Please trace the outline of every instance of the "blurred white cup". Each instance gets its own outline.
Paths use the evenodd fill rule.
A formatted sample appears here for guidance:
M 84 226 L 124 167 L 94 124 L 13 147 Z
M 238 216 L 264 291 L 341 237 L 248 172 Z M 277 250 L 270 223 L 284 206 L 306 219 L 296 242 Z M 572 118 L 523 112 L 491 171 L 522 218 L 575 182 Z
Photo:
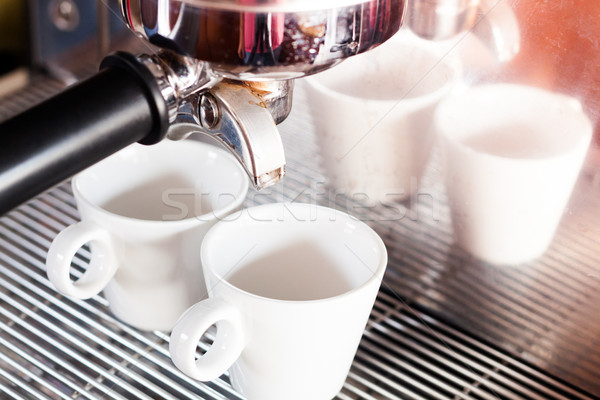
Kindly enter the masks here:
M 439 105 L 435 118 L 435 129 L 440 135 L 445 157 L 446 184 L 456 241 L 458 245 L 485 261 L 497 264 L 517 264 L 529 261 L 542 255 L 550 245 L 583 163 L 592 135 L 592 124 L 583 111 L 579 101 L 571 97 L 527 86 L 512 84 L 488 84 L 474 87 L 457 96 L 447 98 Z
M 350 58 L 334 68 L 304 79 L 326 174 L 335 190 L 366 203 L 375 203 L 405 199 L 415 193 L 419 185 L 419 180 L 429 159 L 434 139 L 431 129 L 431 122 L 434 110 L 439 101 L 450 92 L 461 76 L 460 64 L 455 58 L 442 54 L 425 41 L 409 35 L 399 35 L 372 51 Z

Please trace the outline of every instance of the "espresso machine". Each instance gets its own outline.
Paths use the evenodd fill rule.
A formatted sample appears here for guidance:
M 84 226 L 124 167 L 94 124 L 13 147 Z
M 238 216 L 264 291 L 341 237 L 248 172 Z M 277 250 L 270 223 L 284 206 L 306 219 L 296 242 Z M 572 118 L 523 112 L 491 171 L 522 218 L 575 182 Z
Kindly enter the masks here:
M 68 89 L 59 95 L 0 125 L 0 214 L 5 212 L 87 167 L 134 142 L 150 145 L 165 139 L 181 140 L 196 132 L 207 134 L 218 140 L 237 157 L 257 190 L 277 183 L 285 174 L 285 157 L 277 126 L 291 111 L 294 80 L 332 67 L 347 58 L 367 51 L 386 41 L 399 30 L 407 14 L 409 27 L 420 36 L 430 39 L 443 39 L 470 28 L 477 30 L 492 44 L 494 30 L 489 28 L 482 7 L 490 1 L 462 0 L 420 0 L 409 4 L 404 0 L 314 0 L 124 0 L 120 2 L 123 17 L 129 29 L 144 41 L 159 48 L 156 53 L 148 44 L 149 53 L 136 55 L 120 52 L 106 56 L 96 75 Z
M 208 384 L 191 380 L 174 367 L 168 353 L 169 336 L 163 332 L 141 332 L 112 316 L 102 294 L 86 301 L 63 297 L 47 280 L 45 262 L 49 245 L 58 232 L 80 219 L 70 185 L 60 181 L 130 144 L 211 136 L 235 154 L 256 187 L 264 189 L 247 197 L 244 207 L 282 201 L 309 201 L 349 212 L 372 225 L 384 240 L 389 252 L 388 269 L 345 386 L 336 400 L 474 399 L 593 400 L 600 396 L 600 261 L 598 113 L 598 15 L 600 4 L 594 0 L 537 1 L 533 0 L 125 0 L 114 2 L 116 16 L 110 25 L 140 38 L 131 48 L 115 36 L 115 43 L 132 54 L 117 52 L 100 61 L 108 52 L 82 42 L 86 52 L 65 54 L 75 64 L 72 77 L 47 60 L 59 48 L 42 46 L 43 65 L 52 73 L 35 76 L 18 90 L 0 96 L 0 118 L 13 118 L 0 123 L 0 263 L 0 399 L 244 399 L 231 387 L 227 374 Z M 453 244 L 450 213 L 442 184 L 440 159 L 434 154 L 424 174 L 423 190 L 413 204 L 397 203 L 376 209 L 328 191 L 305 83 L 300 78 L 333 67 L 356 54 L 367 53 L 403 28 L 443 48 L 443 55 L 460 50 L 479 63 L 489 54 L 504 64 L 465 74 L 461 85 L 505 81 L 536 85 L 580 98 L 597 126 L 593 144 L 554 242 L 543 258 L 510 268 L 482 263 Z M 49 20 L 31 22 L 32 27 L 57 25 L 57 32 L 41 30 L 38 36 L 67 46 L 66 34 L 88 29 L 90 0 L 31 0 Z M 72 277 L 82 277 L 91 253 L 84 245 L 72 261 Z M 198 346 L 206 351 L 214 338 L 209 331 Z M 51 97 L 78 78 L 94 75 Z M 99 10 L 106 12 L 106 0 L 98 0 Z

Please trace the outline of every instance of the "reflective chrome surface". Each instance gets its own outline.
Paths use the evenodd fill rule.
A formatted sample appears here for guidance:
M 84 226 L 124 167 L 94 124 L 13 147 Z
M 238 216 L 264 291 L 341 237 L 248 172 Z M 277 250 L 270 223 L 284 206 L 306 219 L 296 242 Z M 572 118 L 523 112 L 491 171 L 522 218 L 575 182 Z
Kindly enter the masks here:
M 182 140 L 194 133 L 207 134 L 218 141 L 235 156 L 247 173 L 254 187 L 260 190 L 279 182 L 285 174 L 285 155 L 276 123 L 282 121 L 290 113 L 293 81 L 279 81 L 263 83 L 232 81 L 222 81 L 221 77 L 214 75 L 206 63 L 162 49 L 158 54 L 138 56 L 138 60 L 153 74 L 168 108 L 170 125 L 167 137 L 173 140 Z
M 208 91 L 199 93 L 197 98 L 192 101 L 192 116 L 197 124 L 196 128 L 189 125 L 183 127 L 189 129 L 189 133 L 201 133 L 211 136 L 232 153 L 240 162 L 249 176 L 254 187 L 258 189 L 263 189 L 279 182 L 285 174 L 285 154 L 281 138 L 273 115 L 266 102 L 267 91 L 263 96 L 245 83 L 234 81 L 223 81 Z M 275 94 L 282 93 L 285 99 L 291 99 L 292 94 L 291 89 L 281 87 Z M 273 101 L 273 112 L 277 111 L 278 101 Z
M 470 28 L 476 23 L 480 9 L 480 0 L 413 0 L 408 15 L 408 25 L 415 34 L 426 39 L 435 40 L 446 39 L 451 37 Z
M 364 0 L 268 0 L 180 0 L 197 7 L 212 8 L 225 10 L 259 12 L 283 12 L 312 11 L 327 8 L 333 8 L 344 7 L 364 2 Z
M 387 40 L 400 29 L 406 5 L 405 0 L 372 0 L 352 5 L 338 6 L 340 2 L 323 1 L 321 9 L 308 11 L 242 12 L 204 6 L 208 3 L 217 3 L 173 0 L 122 0 L 122 6 L 125 19 L 132 30 L 151 43 L 189 57 L 208 62 L 216 73 L 229 78 L 252 81 L 296 78 L 328 68 L 348 57 L 368 50 Z

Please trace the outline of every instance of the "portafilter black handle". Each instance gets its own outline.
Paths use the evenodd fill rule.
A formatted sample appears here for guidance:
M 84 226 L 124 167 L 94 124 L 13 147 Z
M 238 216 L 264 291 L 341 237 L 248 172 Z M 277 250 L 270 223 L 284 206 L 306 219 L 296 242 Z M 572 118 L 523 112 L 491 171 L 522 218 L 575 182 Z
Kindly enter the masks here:
M 169 126 L 168 109 L 155 78 L 150 71 L 131 54 L 119 52 L 105 58 L 98 73 L 90 78 L 68 88 L 63 92 L 15 117 L 0 124 L 0 216 L 6 212 L 108 156 L 133 143 L 154 144 L 163 139 Z

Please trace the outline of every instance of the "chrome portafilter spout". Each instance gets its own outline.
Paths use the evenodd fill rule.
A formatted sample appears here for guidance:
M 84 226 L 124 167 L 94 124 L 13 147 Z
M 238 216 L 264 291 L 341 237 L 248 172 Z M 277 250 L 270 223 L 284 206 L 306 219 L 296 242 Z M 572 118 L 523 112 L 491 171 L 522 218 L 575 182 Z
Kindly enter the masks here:
M 163 50 L 155 55 L 141 55 L 137 59 L 152 72 L 168 107 L 170 126 L 166 134 L 167 138 L 173 140 L 182 140 L 193 134 L 205 134 L 216 140 L 236 157 L 247 173 L 254 187 L 260 190 L 279 182 L 285 174 L 285 155 L 280 135 L 276 125 L 286 118 L 291 109 L 293 81 L 253 82 L 224 79 L 211 72 L 206 63 L 173 53 L 167 50 Z
M 225 79 L 209 90 L 201 91 L 180 107 L 177 117 L 167 133 L 167 137 L 172 140 L 181 140 L 196 134 L 202 134 L 210 136 L 234 154 L 246 171 L 254 187 L 259 190 L 277 183 L 282 179 L 285 173 L 285 156 L 280 135 L 276 125 L 284 120 L 291 111 L 293 81 L 259 82 L 239 82 Z

